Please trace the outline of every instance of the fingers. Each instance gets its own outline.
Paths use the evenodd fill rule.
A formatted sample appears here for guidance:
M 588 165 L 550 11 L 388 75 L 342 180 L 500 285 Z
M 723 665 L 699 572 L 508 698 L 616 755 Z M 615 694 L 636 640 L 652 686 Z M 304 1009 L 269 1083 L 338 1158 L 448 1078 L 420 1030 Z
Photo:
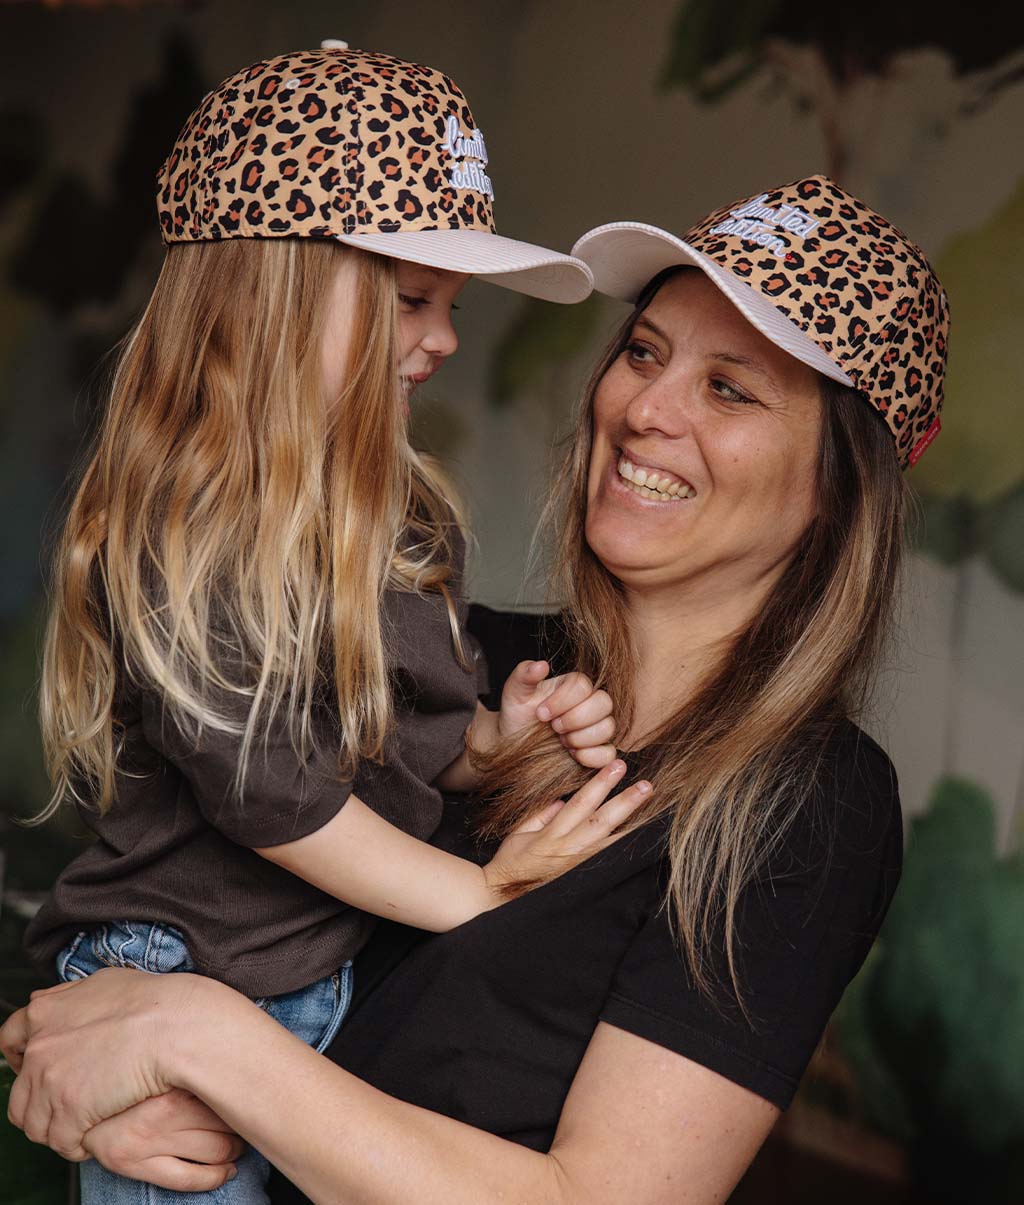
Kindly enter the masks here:
M 88 1152 L 110 1170 L 125 1174 L 132 1174 L 125 1169 L 162 1156 L 218 1166 L 234 1162 L 246 1149 L 246 1143 L 236 1135 L 204 1130 L 181 1130 L 158 1138 L 119 1132 L 112 1123 L 117 1119 L 111 1119 L 94 1128 L 84 1139 Z M 167 1153 L 173 1149 L 173 1157 Z
M 559 732 L 580 728 L 603 719 L 612 712 L 612 701 L 606 692 L 595 689 L 590 679 L 582 673 L 570 673 L 551 680 L 551 692 L 538 707 L 536 714 L 542 721 L 551 722 L 554 729 Z M 574 714 L 576 708 L 583 708 L 578 714 Z
M 526 661 L 519 663 L 509 676 L 502 691 L 503 702 L 518 704 L 529 702 L 533 696 L 535 689 L 546 677 L 550 668 L 548 662 L 542 661 Z
M 11 1088 L 8 1099 L 8 1106 L 7 1115 L 10 1123 L 21 1130 L 25 1129 L 25 1116 L 29 1102 L 29 1083 L 27 1079 L 19 1074 Z
M 180 1192 L 206 1192 L 218 1188 L 236 1176 L 238 1170 L 233 1163 L 214 1165 L 187 1162 L 172 1156 L 154 1156 L 126 1167 L 109 1167 L 108 1170 L 164 1188 Z
M 618 759 L 593 776 L 568 802 L 550 828 L 566 835 L 574 831 L 585 835 L 587 843 L 602 843 L 608 835 L 628 820 L 650 797 L 653 788 L 650 782 L 641 779 L 609 799 L 609 793 L 621 780 L 626 768 L 624 762 Z
M 612 743 L 616 730 L 616 722 L 611 715 L 605 718 L 574 731 L 565 731 L 561 737 L 561 743 L 571 751 L 584 749 L 589 746 L 598 746 Z
M 84 1144 L 108 1167 L 108 1159 L 115 1158 L 121 1162 L 136 1161 L 162 1154 L 213 1164 L 227 1163 L 237 1158 L 245 1150 L 245 1144 L 218 1115 L 203 1102 L 183 1089 L 173 1089 L 166 1093 L 143 1101 L 93 1127 L 83 1139 Z
M 564 806 L 564 800 L 555 800 L 544 808 L 530 816 L 514 828 L 513 833 L 519 834 L 539 831 L 547 826 L 550 822 L 561 810 Z
M 626 770 L 626 765 L 622 760 L 616 758 L 593 776 L 571 796 L 559 813 L 548 826 L 553 836 L 563 836 L 575 829 L 581 821 L 592 816 L 608 796 L 611 791 L 622 778 Z
M 608 844 L 618 839 L 626 833 L 616 831 L 630 820 L 637 811 L 650 800 L 654 788 L 648 780 L 640 780 L 606 801 L 591 817 L 590 825 L 613 836 L 602 844 Z
M 0 1028 L 0 1052 L 16 1073 L 20 1072 L 25 1048 L 28 1042 L 29 1026 L 27 1010 L 23 1008 L 13 1013 Z
M 615 746 L 611 744 L 603 745 L 591 746 L 581 750 L 570 750 L 572 757 L 583 767 L 593 769 L 600 769 L 610 764 L 618 754 Z

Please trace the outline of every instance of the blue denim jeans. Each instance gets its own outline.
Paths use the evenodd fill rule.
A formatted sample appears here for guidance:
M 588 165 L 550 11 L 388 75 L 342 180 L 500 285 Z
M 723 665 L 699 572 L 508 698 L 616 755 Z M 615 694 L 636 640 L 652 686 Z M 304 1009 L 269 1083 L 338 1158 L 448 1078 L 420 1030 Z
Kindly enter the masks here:
M 181 934 L 169 927 L 145 922 L 121 921 L 105 924 L 92 931 L 80 933 L 57 957 L 57 970 L 62 981 L 78 980 L 106 967 L 126 967 L 157 974 L 194 971 L 194 967 Z M 81 1205 L 207 1205 L 266 1205 L 269 1199 L 265 1190 L 270 1168 L 266 1159 L 252 1147 L 237 1161 L 238 1175 L 220 1188 L 205 1193 L 176 1192 L 113 1174 L 93 1159 L 80 1165 Z M 255 1002 L 291 1032 L 320 1052 L 333 1040 L 347 1011 L 352 991 L 352 969 L 349 961 L 339 971 L 305 988 L 279 996 L 260 999 Z

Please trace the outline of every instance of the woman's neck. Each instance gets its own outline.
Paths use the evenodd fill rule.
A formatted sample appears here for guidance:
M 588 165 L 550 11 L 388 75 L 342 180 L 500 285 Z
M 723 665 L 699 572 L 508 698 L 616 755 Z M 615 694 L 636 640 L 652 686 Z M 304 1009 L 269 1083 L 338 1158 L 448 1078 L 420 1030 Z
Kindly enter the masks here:
M 634 718 L 624 747 L 636 747 L 695 694 L 728 647 L 731 639 L 746 626 L 769 592 L 777 575 L 727 590 L 708 590 L 705 583 L 674 586 L 670 589 L 636 590 L 627 588 L 629 614 L 637 655 L 636 691 Z

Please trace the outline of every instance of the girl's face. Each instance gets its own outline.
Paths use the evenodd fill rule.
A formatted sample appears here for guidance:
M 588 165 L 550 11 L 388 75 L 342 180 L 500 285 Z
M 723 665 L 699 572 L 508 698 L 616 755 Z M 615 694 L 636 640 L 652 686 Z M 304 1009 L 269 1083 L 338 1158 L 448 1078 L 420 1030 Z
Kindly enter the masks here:
M 711 578 L 728 593 L 768 582 L 785 565 L 814 515 L 822 408 L 815 371 L 782 351 L 755 329 L 703 273 L 692 269 L 669 279 L 634 324 L 629 343 L 600 381 L 593 402 L 593 442 L 588 479 L 587 542 L 608 570 L 636 589 L 685 588 Z
M 458 347 L 458 339 L 452 320 L 456 299 L 469 279 L 469 275 L 422 266 L 406 261 L 397 261 L 396 278 L 399 306 L 400 376 L 407 398 L 417 386 L 427 380 Z
M 451 320 L 456 298 L 469 279 L 469 275 L 422 266 L 406 261 L 395 261 L 399 319 L 399 374 L 406 402 L 416 387 L 426 381 L 457 348 L 458 340 Z M 343 257 L 339 264 L 329 302 L 323 349 L 324 384 L 326 396 L 336 398 L 341 393 L 349 350 L 350 312 L 355 280 L 354 257 Z

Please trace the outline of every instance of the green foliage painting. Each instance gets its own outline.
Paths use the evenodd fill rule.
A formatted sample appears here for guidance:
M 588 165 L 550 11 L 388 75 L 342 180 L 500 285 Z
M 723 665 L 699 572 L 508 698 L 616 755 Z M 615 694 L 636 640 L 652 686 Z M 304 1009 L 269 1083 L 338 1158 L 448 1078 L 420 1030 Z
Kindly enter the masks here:
M 936 786 L 929 811 L 912 823 L 902 880 L 874 955 L 839 1011 L 839 1037 L 857 1075 L 865 1111 L 876 1126 L 907 1142 L 917 1181 L 942 1201 L 1018 1202 L 1024 1199 L 1024 859 L 1019 855 L 999 859 L 996 852 L 993 800 L 977 785 L 948 777 Z

